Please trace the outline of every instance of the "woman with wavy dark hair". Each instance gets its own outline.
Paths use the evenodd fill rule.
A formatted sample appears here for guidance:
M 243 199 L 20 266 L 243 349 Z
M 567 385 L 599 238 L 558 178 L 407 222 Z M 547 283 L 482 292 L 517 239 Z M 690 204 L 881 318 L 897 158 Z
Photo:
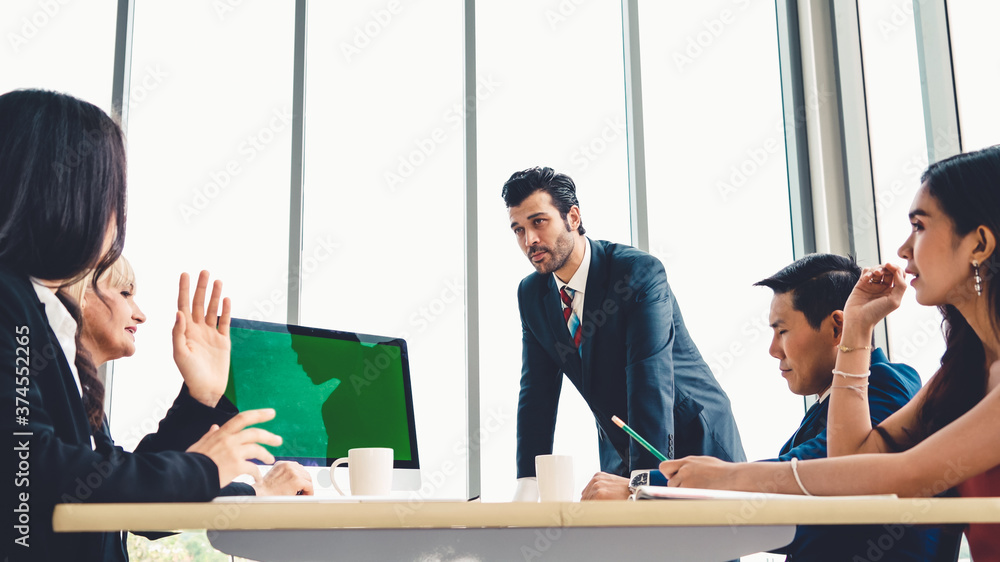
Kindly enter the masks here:
M 954 487 L 961 496 L 1000 496 L 1000 355 L 1000 258 L 997 251 L 997 237 L 1000 232 L 1000 145 L 943 160 L 928 167 L 909 213 L 912 231 L 897 253 L 908 263 L 904 269 L 890 263 L 864 270 L 844 309 L 844 329 L 834 375 L 828 421 L 828 455 L 835 458 L 794 463 L 734 465 L 699 456 L 665 462 L 660 466 L 672 486 L 757 490 L 756 482 L 775 482 L 781 492 L 826 495 L 893 493 L 903 496 L 933 496 Z M 876 427 L 871 426 L 867 399 L 868 355 L 875 325 L 901 304 L 908 273 L 919 304 L 941 308 L 947 348 L 936 373 L 911 401 Z M 1000 529 L 995 525 L 972 524 L 966 530 L 974 560 L 1000 559 Z
M 278 445 L 281 439 L 263 430 L 244 427 L 273 418 L 273 410 L 244 411 L 178 450 L 130 454 L 113 445 L 104 430 L 103 402 L 104 390 L 88 353 L 80 346 L 80 308 L 62 289 L 96 270 L 96 280 L 121 254 L 125 231 L 126 192 L 124 139 L 120 129 L 101 109 L 67 95 L 27 89 L 0 95 L 0 334 L 0 366 L 6 374 L 0 377 L 0 402 L 10 408 L 0 418 L 0 428 L 5 436 L 4 463 L 6 480 L 3 555 L 12 560 L 116 560 L 128 558 L 116 533 L 53 533 L 52 516 L 55 504 L 71 502 L 127 502 L 208 501 L 240 473 L 260 474 L 248 458 L 273 463 L 273 458 L 259 443 Z M 173 332 L 175 362 L 186 380 L 225 377 L 229 359 L 229 300 L 221 298 L 221 283 L 216 281 L 205 307 L 209 274 L 202 272 L 191 299 L 189 277 L 181 275 L 176 322 Z M 196 397 L 215 404 L 222 395 Z

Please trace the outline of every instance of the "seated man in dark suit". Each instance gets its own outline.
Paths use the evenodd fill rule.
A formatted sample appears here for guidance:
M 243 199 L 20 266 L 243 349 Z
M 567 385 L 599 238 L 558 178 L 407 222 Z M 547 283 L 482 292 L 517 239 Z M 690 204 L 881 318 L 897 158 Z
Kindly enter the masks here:
M 564 373 L 587 402 L 597 421 L 601 470 L 622 476 L 637 468 L 656 468 L 657 459 L 611 422 L 616 414 L 670 459 L 692 454 L 715 456 L 726 461 L 743 461 L 745 457 L 729 401 L 689 335 L 659 259 L 632 247 L 586 238 L 573 180 L 548 168 L 534 168 L 513 174 L 502 188 L 517 243 L 536 270 L 520 282 L 518 297 L 522 326 L 522 370 L 517 419 L 517 470 L 519 485 L 516 499 L 533 500 L 534 456 L 552 452 L 556 413 Z
M 826 435 L 828 402 L 844 320 L 842 309 L 862 272 L 853 259 L 829 254 L 811 254 L 793 263 L 772 276 L 755 284 L 774 290 L 769 320 L 774 334 L 769 351 L 779 362 L 779 368 L 791 391 L 801 396 L 818 395 L 818 401 L 808 410 L 799 427 L 781 449 L 777 461 L 804 460 L 827 457 Z M 954 560 L 957 553 L 958 535 L 936 528 L 899 525 L 852 526 L 800 526 L 793 542 L 776 552 L 787 554 L 787 560 L 878 560 L 884 562 L 902 560 L 924 561 Z M 912 368 L 904 364 L 890 363 L 882 349 L 871 350 L 871 374 L 869 378 L 868 399 L 873 427 L 909 401 L 921 387 L 920 377 Z
M 826 435 L 828 402 L 844 319 L 842 310 L 862 271 L 852 259 L 831 254 L 812 254 L 797 261 L 755 285 L 770 287 L 774 292 L 770 312 L 770 324 L 774 333 L 768 353 L 780 361 L 778 366 L 792 393 L 803 396 L 816 395 L 819 399 L 808 411 L 797 429 L 772 461 L 804 460 L 827 457 Z M 800 526 L 792 543 L 775 552 L 787 554 L 787 560 L 878 560 L 882 562 L 905 560 L 922 561 L 955 560 L 959 534 L 934 528 L 899 525 L 831 526 Z M 872 349 L 868 397 L 873 426 L 908 402 L 920 388 L 921 382 L 916 372 L 907 365 L 889 363 L 882 349 Z M 628 485 L 624 480 L 597 475 L 584 491 L 584 499 L 611 499 L 628 497 Z M 649 480 L 663 479 L 658 471 L 653 471 Z

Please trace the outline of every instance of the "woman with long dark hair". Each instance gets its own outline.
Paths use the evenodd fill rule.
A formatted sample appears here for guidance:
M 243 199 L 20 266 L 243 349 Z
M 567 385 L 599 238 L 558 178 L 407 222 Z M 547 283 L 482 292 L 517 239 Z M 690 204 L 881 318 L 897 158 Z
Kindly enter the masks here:
M 780 492 L 825 495 L 893 493 L 903 496 L 932 496 L 954 487 L 961 496 L 1000 496 L 1000 327 L 1000 258 L 997 251 L 997 237 L 1000 232 L 1000 145 L 936 162 L 925 173 L 910 210 L 911 234 L 897 252 L 908 263 L 904 269 L 890 263 L 864 271 L 844 309 L 844 329 L 835 370 L 828 421 L 828 455 L 836 458 L 787 463 L 727 464 L 700 456 L 664 462 L 660 467 L 673 486 L 757 490 L 756 483 L 773 482 Z M 908 273 L 919 304 L 941 308 L 947 347 L 937 372 L 909 403 L 875 427 L 871 426 L 867 397 L 868 355 L 875 325 L 900 305 Z M 1000 559 L 1000 533 L 995 525 L 972 525 L 966 530 L 974 559 Z
M 99 108 L 68 95 L 29 89 L 0 95 L 0 369 L 0 402 L 9 409 L 0 416 L 0 425 L 5 437 L 6 509 L 3 554 L 13 560 L 121 559 L 127 556 L 116 533 L 54 533 L 51 526 L 54 504 L 72 502 L 128 502 L 207 501 L 240 473 L 260 474 L 248 458 L 273 463 L 273 458 L 259 443 L 278 445 L 281 439 L 261 429 L 244 427 L 273 418 L 273 410 L 244 411 L 179 451 L 128 454 L 111 443 L 103 429 L 103 388 L 92 361 L 79 343 L 80 308 L 60 289 L 96 270 L 98 277 L 120 256 L 125 232 L 126 194 L 124 139 L 120 128 Z M 230 302 L 221 299 L 221 284 L 216 282 L 206 305 L 208 274 L 201 273 L 192 299 L 187 274 L 181 276 L 176 323 L 173 332 L 175 361 L 186 379 L 212 377 L 228 370 Z

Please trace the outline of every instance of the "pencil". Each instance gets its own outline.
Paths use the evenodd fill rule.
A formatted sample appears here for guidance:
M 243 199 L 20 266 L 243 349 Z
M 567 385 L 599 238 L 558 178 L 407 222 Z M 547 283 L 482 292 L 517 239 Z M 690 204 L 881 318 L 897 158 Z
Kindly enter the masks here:
M 615 415 L 612 417 L 612 421 L 626 432 L 641 445 L 655 456 L 661 461 L 665 461 L 669 459 L 665 456 L 622 421 L 622 420 Z

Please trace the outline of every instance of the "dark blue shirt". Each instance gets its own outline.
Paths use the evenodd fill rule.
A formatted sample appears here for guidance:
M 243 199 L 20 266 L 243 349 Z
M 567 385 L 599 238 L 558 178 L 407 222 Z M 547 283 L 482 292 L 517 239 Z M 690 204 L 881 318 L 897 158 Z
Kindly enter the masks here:
M 874 561 L 885 562 L 909 560 L 925 562 L 956 559 L 959 535 L 936 527 L 896 524 L 879 525 L 800 525 L 792 543 L 774 552 L 787 554 L 787 560 L 830 561 Z M 877 425 L 909 401 L 921 387 L 920 377 L 912 368 L 904 364 L 890 363 L 880 348 L 871 353 L 871 374 L 869 378 L 868 398 L 872 425 Z M 799 427 L 782 448 L 779 457 L 770 461 L 790 461 L 793 457 L 803 460 L 827 457 L 827 416 L 829 403 L 828 399 L 817 403 L 808 410 Z

